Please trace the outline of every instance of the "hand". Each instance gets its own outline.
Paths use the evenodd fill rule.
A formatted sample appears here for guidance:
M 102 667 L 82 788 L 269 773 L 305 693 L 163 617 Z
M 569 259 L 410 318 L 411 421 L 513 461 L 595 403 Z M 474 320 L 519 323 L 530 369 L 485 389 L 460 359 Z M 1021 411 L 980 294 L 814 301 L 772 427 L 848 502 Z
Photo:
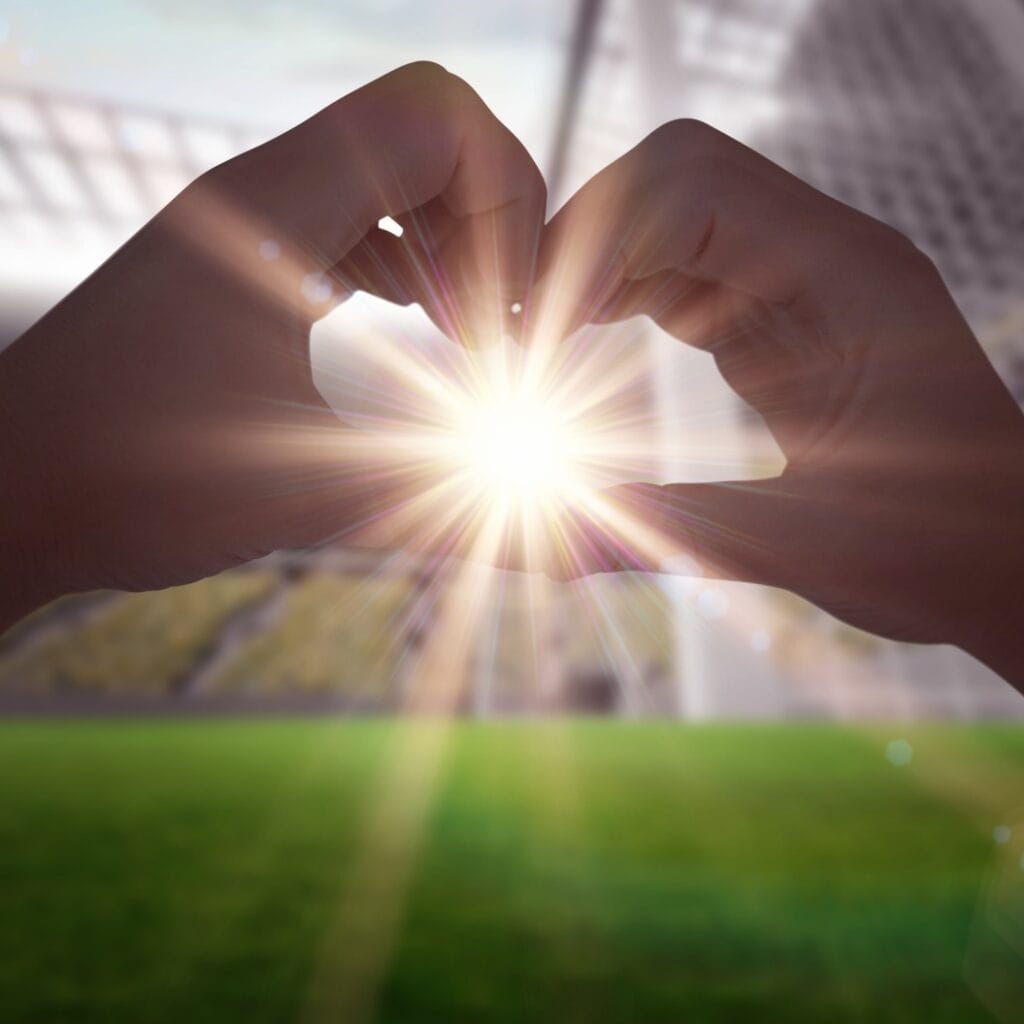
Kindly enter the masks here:
M 788 461 L 776 479 L 716 484 L 628 485 L 606 495 L 611 514 L 579 545 L 563 576 L 630 567 L 658 568 L 668 551 L 689 553 L 712 575 L 772 585 L 794 591 L 855 626 L 901 640 L 958 643 L 1022 687 L 1024 671 L 1024 417 L 987 360 L 931 263 L 899 233 L 815 190 L 731 139 L 697 122 L 668 123 L 586 184 L 555 216 L 545 236 L 539 318 L 549 330 L 646 313 L 676 338 L 711 352 L 726 382 L 760 414 Z M 658 540 L 639 549 L 637 538 L 653 527 Z
M 5 470 L 5 526 L 0 555 L 10 585 L 0 600 L 0 627 L 59 593 L 90 588 L 150 589 L 192 580 L 282 547 L 304 546 L 328 539 L 371 517 L 403 484 L 356 456 L 366 442 L 344 430 L 312 385 L 308 343 L 311 324 L 356 286 L 404 303 L 417 298 L 446 330 L 460 337 L 500 328 L 501 312 L 528 287 L 545 208 L 544 180 L 526 152 L 466 84 L 433 64 L 412 64 L 340 100 L 289 132 L 210 171 L 183 192 L 90 278 L 0 356 L 0 458 Z M 382 216 L 393 215 L 407 228 L 401 240 L 376 228 Z

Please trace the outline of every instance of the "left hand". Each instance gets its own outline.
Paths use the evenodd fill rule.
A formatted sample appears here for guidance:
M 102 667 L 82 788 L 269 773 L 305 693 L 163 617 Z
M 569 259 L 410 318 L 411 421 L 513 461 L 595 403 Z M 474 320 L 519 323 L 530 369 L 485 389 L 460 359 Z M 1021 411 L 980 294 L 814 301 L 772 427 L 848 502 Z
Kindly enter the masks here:
M 345 431 L 312 384 L 308 331 L 342 297 L 340 282 L 401 302 L 420 299 L 436 321 L 459 339 L 500 322 L 502 309 L 527 289 L 545 209 L 545 185 L 527 151 L 464 82 L 433 64 L 414 64 L 391 73 L 338 101 L 295 129 L 214 169 L 189 186 L 93 275 L 0 356 L 0 460 L 4 473 L 4 531 L 0 539 L 0 566 L 8 583 L 0 602 L 0 627 L 56 595 L 91 588 L 150 589 L 193 580 L 279 548 L 312 545 L 345 532 L 415 491 L 422 481 L 396 478 L 374 465 L 364 439 Z M 407 227 L 401 240 L 375 226 L 387 214 Z

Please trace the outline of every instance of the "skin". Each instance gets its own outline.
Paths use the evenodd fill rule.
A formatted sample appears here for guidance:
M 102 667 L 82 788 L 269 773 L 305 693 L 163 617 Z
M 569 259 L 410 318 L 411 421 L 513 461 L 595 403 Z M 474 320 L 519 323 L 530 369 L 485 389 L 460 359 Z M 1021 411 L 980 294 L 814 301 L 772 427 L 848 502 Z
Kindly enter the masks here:
M 525 292 L 534 263 L 547 200 L 542 176 L 524 148 L 465 83 L 434 64 L 413 64 L 388 75 L 341 99 L 291 131 L 210 171 L 181 194 L 84 283 L 0 356 L 0 459 L 5 475 L 5 521 L 0 550 L 7 585 L 0 600 L 0 629 L 58 594 L 97 588 L 146 590 L 194 580 L 283 547 L 308 546 L 351 531 L 403 497 L 397 482 L 350 457 L 353 440 L 313 386 L 309 356 L 310 326 L 356 286 L 404 303 L 416 296 L 436 321 L 457 336 Z M 382 216 L 393 215 L 408 229 L 402 242 L 375 226 Z M 426 265 L 436 268 L 429 287 L 414 271 Z
M 725 136 L 695 122 L 669 123 L 587 183 L 544 229 L 545 187 L 535 164 L 468 87 L 433 64 L 401 69 L 344 98 L 300 126 L 204 175 L 0 358 L 0 463 L 4 465 L 8 515 L 0 549 L 7 586 L 0 600 L 0 628 L 61 593 L 94 588 L 151 589 L 199 578 L 279 548 L 311 545 L 353 532 L 427 482 L 396 481 L 351 453 L 363 443 L 337 421 L 311 383 L 309 326 L 350 291 L 360 287 L 398 302 L 418 301 L 441 327 L 461 341 L 502 327 L 509 302 L 530 292 L 539 238 L 542 274 L 529 302 L 529 321 L 549 334 L 644 312 L 682 341 L 709 350 L 727 382 L 760 413 L 788 460 L 778 479 L 719 484 L 628 485 L 605 496 L 639 530 L 655 530 L 672 549 L 696 557 L 706 573 L 788 588 L 854 625 L 897 639 L 958 644 L 1024 688 L 1024 612 L 1017 593 L 1024 566 L 1024 416 L 996 375 L 929 261 L 897 232 L 826 197 Z M 559 577 L 661 564 L 621 558 L 630 538 L 582 519 L 574 527 L 589 533 L 571 563 L 550 568 Z M 388 213 L 407 228 L 401 242 L 374 227 Z
M 568 313 L 563 330 L 587 320 L 608 321 L 645 313 L 673 336 L 710 352 L 727 383 L 760 414 L 788 461 L 783 474 L 773 479 L 716 484 L 626 485 L 607 494 L 617 513 L 658 532 L 671 549 L 695 558 L 707 574 L 777 586 L 795 592 L 852 625 L 901 641 L 957 643 L 1024 690 L 1024 416 L 985 356 L 931 262 L 900 233 L 818 192 L 737 142 L 696 121 L 667 123 L 592 179 L 557 213 L 544 236 L 541 296 Z M 589 535 L 561 577 L 626 568 L 660 568 L 629 556 L 612 530 L 576 524 Z

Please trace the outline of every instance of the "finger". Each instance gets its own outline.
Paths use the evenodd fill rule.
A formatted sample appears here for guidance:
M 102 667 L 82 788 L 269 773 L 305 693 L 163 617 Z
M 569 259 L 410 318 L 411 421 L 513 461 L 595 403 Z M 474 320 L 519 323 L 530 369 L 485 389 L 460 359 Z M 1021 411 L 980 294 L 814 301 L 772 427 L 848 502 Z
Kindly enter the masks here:
M 417 300 L 417 279 L 421 271 L 420 261 L 407 243 L 387 232 L 373 227 L 345 257 L 331 268 L 328 276 L 347 292 L 361 291 L 400 305 L 406 305 Z
M 626 279 L 591 319 L 599 323 L 613 322 L 641 315 L 647 315 L 669 333 L 690 345 L 713 352 L 745 330 L 756 320 L 761 301 L 713 282 L 704 281 L 673 271 L 662 271 L 638 280 Z
M 685 565 L 696 574 L 790 588 L 794 587 L 794 567 L 806 551 L 807 531 L 815 529 L 799 496 L 787 490 L 782 478 L 767 480 L 706 484 L 631 484 L 610 488 L 586 514 L 576 512 L 564 532 L 573 539 L 563 547 L 564 555 L 552 573 L 563 579 L 598 573 L 636 570 L 649 571 L 672 571 L 673 566 Z
M 457 341 L 464 340 L 452 311 L 450 292 L 445 289 L 441 255 L 425 251 L 414 241 L 409 242 L 378 229 L 372 229 L 356 247 L 326 275 L 343 294 L 361 291 L 400 305 L 417 302 L 438 328 Z
M 467 319 L 466 329 L 484 329 L 472 319 L 494 316 L 529 287 L 547 198 L 542 176 L 522 144 L 501 124 L 468 85 L 435 64 L 421 63 L 401 68 L 338 101 L 303 124 L 241 159 L 253 170 L 265 171 L 271 180 L 260 185 L 260 196 L 271 214 L 289 225 L 325 268 L 341 261 L 385 215 L 399 216 L 432 204 L 450 215 L 444 247 L 446 258 L 440 285 L 453 326 Z
M 737 142 L 698 122 L 676 121 L 662 127 L 590 181 L 557 213 L 545 233 L 541 258 L 543 299 L 574 324 L 597 302 L 602 305 L 624 281 L 641 280 L 666 271 L 681 271 L 688 277 L 723 285 L 770 303 L 826 302 L 852 283 L 843 272 L 859 239 L 895 232 L 824 195 Z
M 449 298 L 444 287 L 443 248 L 459 226 L 458 220 L 444 208 L 440 200 L 433 200 L 420 209 L 395 217 L 402 231 L 401 236 L 377 227 L 371 228 L 360 242 L 330 270 L 329 277 L 345 292 L 361 291 L 400 305 L 418 302 L 427 314 L 442 331 L 450 330 L 452 322 Z M 458 332 L 450 331 L 454 339 L 458 340 Z

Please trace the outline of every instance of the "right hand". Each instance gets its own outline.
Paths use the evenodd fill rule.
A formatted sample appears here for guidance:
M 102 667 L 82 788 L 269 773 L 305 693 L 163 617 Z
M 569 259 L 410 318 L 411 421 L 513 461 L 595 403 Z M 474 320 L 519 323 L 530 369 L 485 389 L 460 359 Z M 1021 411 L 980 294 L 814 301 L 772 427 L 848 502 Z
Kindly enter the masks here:
M 683 552 L 695 558 L 707 574 L 788 588 L 857 627 L 901 640 L 958 643 L 1019 684 L 1024 680 L 1024 416 L 993 369 L 929 260 L 897 231 L 818 192 L 737 142 L 698 122 L 680 121 L 663 126 L 588 182 L 556 215 L 545 234 L 538 319 L 545 333 L 645 313 L 676 338 L 711 352 L 726 382 L 760 414 L 788 461 L 778 478 L 713 484 L 627 485 L 607 492 L 604 515 L 574 520 L 582 536 L 559 571 L 564 577 L 623 568 L 659 568 L 668 556 Z M 638 542 L 654 530 L 656 544 Z

